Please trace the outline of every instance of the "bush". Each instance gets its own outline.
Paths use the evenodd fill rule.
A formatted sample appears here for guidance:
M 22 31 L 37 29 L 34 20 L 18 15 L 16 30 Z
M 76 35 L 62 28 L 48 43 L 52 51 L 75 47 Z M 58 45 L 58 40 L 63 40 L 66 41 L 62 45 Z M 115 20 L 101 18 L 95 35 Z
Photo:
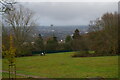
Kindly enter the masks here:
M 71 56 L 74 57 L 88 57 L 97 56 L 95 53 L 94 51 L 94 53 L 89 51 L 78 51 L 80 52 L 76 52 Z
M 30 45 L 22 45 L 22 46 L 17 48 L 16 56 L 19 57 L 28 56 L 32 56 L 32 46 Z

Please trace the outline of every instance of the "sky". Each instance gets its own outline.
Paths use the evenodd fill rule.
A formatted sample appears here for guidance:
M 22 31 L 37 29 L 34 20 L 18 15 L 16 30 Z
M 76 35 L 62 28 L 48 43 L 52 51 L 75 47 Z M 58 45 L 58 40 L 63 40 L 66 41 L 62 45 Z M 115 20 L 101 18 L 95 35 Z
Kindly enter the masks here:
M 109 12 L 113 12 L 118 11 L 118 3 L 116 2 L 22 2 L 21 4 L 25 7 L 30 9 L 31 10 L 36 14 L 34 15 L 37 20 L 37 23 L 40 27 L 40 25 L 45 26 L 50 26 L 52 24 L 56 26 L 60 26 L 77 25 L 88 25 L 90 21 L 91 20 L 95 20 L 97 18 L 101 17 L 104 13 Z

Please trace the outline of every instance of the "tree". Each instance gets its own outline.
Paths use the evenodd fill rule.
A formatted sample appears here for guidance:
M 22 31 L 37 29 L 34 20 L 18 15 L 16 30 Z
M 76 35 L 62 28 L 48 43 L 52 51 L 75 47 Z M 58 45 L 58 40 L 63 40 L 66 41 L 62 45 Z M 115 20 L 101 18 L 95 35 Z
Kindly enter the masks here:
M 2 30 L 2 27 L 3 27 L 3 31 L 0 31 L 0 52 L 1 52 L 1 44 L 2 44 L 2 53 L 4 57 L 7 58 L 8 62 L 9 65 L 8 66 L 9 66 L 9 80 L 11 78 L 13 79 L 13 78 L 16 78 L 16 65 L 15 65 L 15 57 L 16 57 L 15 51 L 16 52 L 16 50 L 15 47 L 13 46 L 13 36 L 12 33 L 10 34 L 10 39 L 8 39 L 8 34 L 6 32 L 2 22 L 0 22 L 0 25 L 2 24 L 2 27 L 0 26 L 1 29 L 0 30 Z M 15 4 L 13 1 L 10 0 L 10 2 L 8 0 L 0 0 L 0 4 L 1 6 L 0 6 L 0 13 L 4 14 L 3 13 L 8 13 L 13 10 L 14 8 L 13 8 L 13 4 Z M 1 41 L 1 37 L 2 35 L 1 35 L 1 32 L 3 32 L 3 36 L 7 44 L 8 45 L 1 43 L 2 41 Z M 14 77 L 13 77 L 13 75 L 11 76 L 11 73 L 14 73 Z M 5 32 L 3 32 L 4 30 Z M 9 41 L 11 41 L 9 42 Z M 3 38 L 2 38 L 3 39 Z M 5 46 L 4 46 L 5 45 Z
M 0 0 L 0 13 L 2 15 L 9 12 L 10 11 L 14 10 L 14 7 L 12 6 L 17 3 L 14 0 Z M 1 31 L 0 31 L 0 43 L 2 45 L 2 40 L 8 41 L 8 42 L 5 43 L 4 47 L 8 49 L 9 48 L 9 37 L 6 30 L 5 29 L 2 23 L 2 21 L 0 21 L 0 29 Z M 1 51 L 2 48 L 1 48 L 1 46 L 0 47 L 1 48 L 0 51 Z M 4 34 L 2 35 L 2 34 Z M 1 19 L 2 20 L 2 19 Z M 2 33 L 3 32 L 3 33 Z M 4 36 L 4 37 L 3 37 Z M 3 38 L 4 38 L 4 39 Z
M 3 48 L 3 56 L 8 59 L 9 64 L 14 63 L 16 50 L 13 44 L 13 37 L 14 36 L 10 35 L 10 45 L 8 50 L 4 48 L 6 47 L 3 45 L 2 44 Z
M 10 46 L 9 44 L 11 43 L 9 43 L 10 41 L 9 28 L 4 27 L 4 25 L 2 25 L 2 29 L 1 34 L 2 32 L 2 39 L 1 37 L 2 41 L 2 44 L 4 44 L 4 47 L 8 50 Z
M 12 5 L 16 4 L 16 1 L 14 0 L 0 0 L 0 4 L 1 4 L 0 8 L 0 12 L 7 13 L 10 11 L 13 11 L 14 10 L 14 6 Z
M 107 44 L 110 49 L 111 49 L 111 53 L 116 54 L 118 49 L 118 45 L 117 47 L 118 43 L 118 15 L 116 11 L 113 15 L 113 13 L 107 13 L 102 16 L 103 26 L 103 33 L 108 40 L 107 42 L 109 42 Z
M 69 34 L 67 37 L 66 35 L 65 44 L 65 50 L 72 50 L 72 38 Z
M 23 7 L 24 6 L 20 6 L 16 8 L 12 11 L 7 12 L 9 13 L 4 14 L 3 21 L 4 26 L 11 27 L 11 31 L 13 34 L 13 35 L 15 46 L 17 49 L 17 54 L 20 54 L 22 49 L 19 48 L 22 48 L 24 46 L 23 43 L 28 41 L 30 35 L 29 34 L 34 27 L 35 25 L 33 17 L 33 14 L 31 10 L 30 12 L 30 10 Z
M 44 51 L 44 42 L 42 37 L 40 33 L 39 35 L 35 41 L 35 50 L 40 51 Z
M 13 78 L 13 77 L 12 75 L 11 77 L 11 72 L 14 73 L 15 77 L 14 78 L 16 78 L 16 64 L 15 66 L 16 60 L 15 61 L 16 53 L 15 55 L 16 51 L 16 47 L 15 49 L 13 42 L 13 37 L 11 33 L 10 36 L 10 45 L 8 50 L 6 49 L 5 48 L 3 44 L 2 45 L 3 51 L 2 52 L 3 56 L 7 59 L 9 68 L 9 79 L 12 77 Z
M 92 22 L 95 23 L 91 25 L 90 23 L 90 29 L 94 32 L 90 32 L 93 33 L 89 35 L 89 38 L 91 42 L 90 41 L 91 45 L 90 44 L 91 48 L 92 49 L 100 53 L 107 54 L 107 53 L 110 54 L 117 54 L 118 52 L 118 45 L 117 47 L 118 43 L 118 13 L 114 12 L 116 13 L 106 13 L 100 18 Z
M 53 37 L 48 39 L 46 45 L 46 50 L 49 51 L 56 51 L 58 48 L 58 42 L 57 37 L 53 36 Z
M 79 30 L 77 28 L 74 32 L 73 36 L 72 45 L 72 49 L 76 51 L 82 51 L 87 50 L 86 43 L 85 45 L 85 40 L 83 36 L 79 34 Z
M 66 41 L 66 43 L 71 41 L 72 39 L 70 35 L 66 36 L 65 43 Z
M 79 30 L 77 28 L 73 34 L 73 39 L 79 39 L 80 37 Z

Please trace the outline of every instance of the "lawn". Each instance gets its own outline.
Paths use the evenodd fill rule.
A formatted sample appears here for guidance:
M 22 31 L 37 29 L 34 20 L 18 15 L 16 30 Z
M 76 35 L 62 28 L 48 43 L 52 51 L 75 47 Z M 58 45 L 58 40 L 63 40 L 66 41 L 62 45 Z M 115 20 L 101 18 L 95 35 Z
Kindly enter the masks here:
M 43 77 L 52 78 L 78 78 L 95 77 L 112 78 L 117 78 L 118 76 L 118 56 L 113 56 L 95 57 L 89 57 L 73 58 L 70 56 L 74 53 L 72 52 L 66 52 L 66 53 L 48 54 L 45 56 L 36 56 L 24 57 L 16 58 L 17 72 L 18 73 L 27 75 L 31 75 Z M 6 70 L 7 72 L 8 68 L 7 63 L 5 59 L 3 59 L 3 70 Z
M 2 74 L 3 79 L 4 78 L 9 78 L 9 74 L 4 72 Z M 16 76 L 18 78 L 26 78 L 28 77 L 20 76 Z M 13 77 L 16 75 L 11 74 L 12 78 Z

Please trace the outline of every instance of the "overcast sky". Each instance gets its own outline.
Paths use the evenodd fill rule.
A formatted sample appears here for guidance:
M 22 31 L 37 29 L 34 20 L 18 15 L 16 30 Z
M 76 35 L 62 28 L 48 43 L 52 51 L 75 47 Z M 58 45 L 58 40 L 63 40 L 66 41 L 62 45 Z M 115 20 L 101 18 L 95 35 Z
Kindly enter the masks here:
M 88 25 L 90 20 L 94 20 L 99 17 L 103 15 L 104 13 L 109 12 L 114 12 L 118 10 L 118 3 L 116 2 L 29 2 L 25 3 L 26 2 L 22 3 L 24 6 L 34 11 L 35 12 L 35 16 L 38 20 L 37 21 L 38 25 L 42 25 L 49 26 L 51 24 L 58 26 L 63 25 Z

